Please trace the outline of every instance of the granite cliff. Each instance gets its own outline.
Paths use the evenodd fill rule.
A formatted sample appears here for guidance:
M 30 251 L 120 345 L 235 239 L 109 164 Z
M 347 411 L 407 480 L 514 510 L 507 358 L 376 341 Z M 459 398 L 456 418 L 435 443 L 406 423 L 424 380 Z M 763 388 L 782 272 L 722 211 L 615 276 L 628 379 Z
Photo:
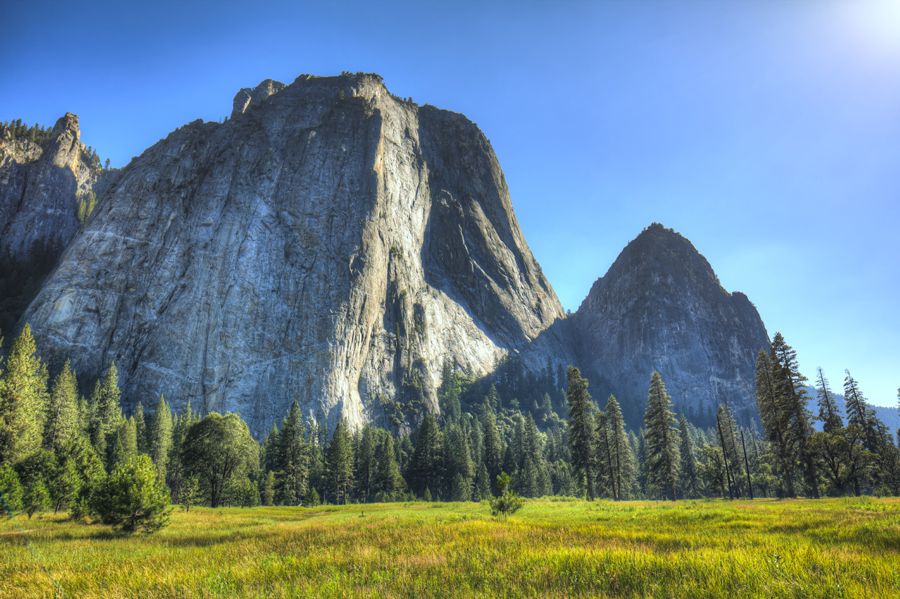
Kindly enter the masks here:
M 259 436 L 297 400 L 311 420 L 347 418 L 354 427 L 368 421 L 406 429 L 427 409 L 436 411 L 442 364 L 448 359 L 469 373 L 489 374 L 503 358 L 513 357 L 532 370 L 578 364 L 591 380 L 591 393 L 600 405 L 614 392 L 632 426 L 641 425 L 651 371 L 659 370 L 675 403 L 697 423 L 709 427 L 717 403 L 727 400 L 743 421 L 756 417 L 753 382 L 756 353 L 769 342 L 758 312 L 743 294 L 724 291 L 706 259 L 682 236 L 655 223 L 629 243 L 604 277 L 597 280 L 576 314 L 568 318 L 528 248 L 515 217 L 503 173 L 486 136 L 464 116 L 394 97 L 376 74 L 322 78 L 303 75 L 289 86 L 270 80 L 236 93 L 230 118 L 221 123 L 196 121 L 176 130 L 112 176 L 85 165 L 76 116 L 67 115 L 58 122 L 44 148 L 22 142 L 0 144 L 0 223 L 3 249 L 21 256 L 37 241 L 57 234 L 66 251 L 19 323 L 30 322 L 43 356 L 53 367 L 69 357 L 84 381 L 98 377 L 115 359 L 125 400 L 150 406 L 164 393 L 177 410 L 188 400 L 201 411 L 239 411 Z M 76 219 L 76 196 L 99 190 L 97 209 L 82 227 Z
M 727 402 L 743 422 L 758 418 L 755 403 L 755 364 L 758 351 L 769 346 L 768 335 L 756 309 L 744 294 L 725 290 L 707 261 L 685 237 L 655 222 L 628 244 L 605 275 L 597 280 L 574 316 L 573 323 L 580 359 L 586 370 L 599 376 L 592 383 L 592 394 L 602 403 L 610 392 L 616 395 L 634 425 L 642 420 L 652 371 L 658 370 L 676 407 L 704 426 L 714 425 L 714 414 L 718 403 Z
M 27 139 L 15 139 L 5 130 L 0 137 L 0 253 L 8 251 L 15 260 L 25 259 L 35 243 L 54 242 L 61 250 L 66 247 L 80 227 L 77 215 L 78 197 L 103 192 L 108 172 L 91 162 L 85 146 L 81 141 L 78 117 L 67 112 L 54 126 L 46 143 L 39 145 Z
M 543 366 L 550 355 L 558 365 L 573 362 L 559 301 L 528 248 L 515 217 L 503 173 L 486 136 L 462 115 L 394 98 L 375 74 L 324 78 L 302 76 L 289 86 L 269 80 L 236 94 L 232 116 L 223 123 L 197 121 L 180 128 L 136 158 L 118 174 L 25 315 L 46 358 L 55 363 L 70 357 L 81 376 L 96 377 L 115 359 L 125 399 L 150 405 L 163 393 L 178 410 L 189 398 L 200 410 L 239 411 L 259 436 L 296 400 L 311 419 L 346 417 L 353 426 L 369 421 L 402 426 L 424 408 L 435 409 L 442 361 L 453 360 L 470 372 L 489 370 L 506 355 L 518 355 L 526 365 Z
M 78 117 L 67 113 L 50 129 L 36 127 L 28 128 L 16 123 L 0 126 L 0 331 L 10 331 L 38 292 L 41 284 L 81 226 L 78 216 L 79 204 L 89 205 L 105 187 L 112 171 L 100 168 L 98 161 L 80 140 Z

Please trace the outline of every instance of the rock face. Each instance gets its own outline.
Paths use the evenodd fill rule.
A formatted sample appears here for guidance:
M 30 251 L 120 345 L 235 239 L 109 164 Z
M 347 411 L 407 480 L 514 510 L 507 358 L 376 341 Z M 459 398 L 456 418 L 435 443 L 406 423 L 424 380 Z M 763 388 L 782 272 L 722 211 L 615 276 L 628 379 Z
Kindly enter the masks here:
M 723 289 L 708 262 L 685 237 L 654 223 L 627 245 L 604 277 L 597 280 L 574 316 L 573 323 L 582 364 L 599 375 L 598 385 L 592 379 L 592 394 L 603 405 L 607 395 L 599 397 L 594 388 L 599 386 L 604 394 L 613 393 L 629 414 L 632 424 L 638 424 L 643 417 L 652 371 L 659 370 L 675 405 L 705 426 L 712 425 L 717 404 L 726 401 L 740 419 L 756 418 L 755 393 L 755 364 L 758 351 L 768 347 L 768 335 L 756 309 L 744 294 Z
M 80 226 L 77 218 L 78 196 L 94 191 L 102 192 L 107 173 L 89 163 L 85 147 L 81 142 L 77 116 L 67 113 L 54 126 L 48 143 L 41 147 L 27 140 L 13 140 L 8 137 L 0 138 L 0 253 L 8 250 L 15 260 L 24 260 L 36 242 L 53 242 L 62 250 L 74 236 Z
M 303 76 L 289 86 L 268 80 L 255 89 L 237 92 L 232 117 L 223 124 L 194 122 L 170 134 L 122 169 L 26 314 L 44 355 L 54 361 L 71 358 L 80 375 L 96 376 L 115 359 L 125 399 L 151 406 L 162 392 L 176 409 L 187 401 L 208 411 L 239 411 L 259 436 L 297 399 L 311 419 L 346 417 L 351 423 L 404 421 L 421 404 L 435 406 L 442 361 L 450 358 L 468 370 L 488 369 L 510 352 L 539 368 L 550 354 L 558 364 L 573 361 L 564 334 L 551 327 L 565 313 L 527 246 L 514 215 L 505 179 L 489 142 L 477 127 L 461 115 L 403 101 L 391 95 L 376 75 L 321 78 Z

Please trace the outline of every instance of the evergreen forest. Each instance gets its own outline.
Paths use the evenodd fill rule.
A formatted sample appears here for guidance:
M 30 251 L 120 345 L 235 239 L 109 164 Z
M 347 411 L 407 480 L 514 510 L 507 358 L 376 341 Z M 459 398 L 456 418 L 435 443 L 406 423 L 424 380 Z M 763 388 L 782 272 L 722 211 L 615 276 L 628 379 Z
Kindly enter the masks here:
M 7 512 L 67 511 L 74 518 L 96 517 L 127 530 L 164 526 L 167 504 L 220 506 L 305 505 L 406 501 L 477 501 L 491 498 L 507 488 L 523 497 L 570 496 L 618 500 L 653 499 L 858 496 L 863 494 L 900 495 L 900 450 L 893 434 L 875 415 L 849 371 L 843 384 L 847 418 L 842 418 L 828 380 L 817 371 L 815 403 L 806 393 L 806 379 L 797 369 L 796 354 L 779 332 L 757 361 L 757 402 L 762 423 L 738 423 L 727 404 L 718 405 L 711 427 L 698 427 L 684 414 L 676 414 L 659 372 L 650 377 L 642 427 L 629 426 L 616 397 L 592 398 L 589 382 L 576 367 L 528 372 L 516 361 L 506 361 L 491 377 L 472 377 L 450 362 L 443 365 L 439 416 L 425 409 L 415 427 L 367 425 L 352 431 L 343 420 L 333 426 L 305 421 L 297 401 L 259 443 L 239 414 L 197 413 L 189 402 L 176 414 L 164 396 L 148 407 L 122 398 L 115 362 L 98 381 L 80 381 L 68 362 L 52 374 L 41 360 L 27 324 L 0 361 L 0 493 Z M 132 496 L 140 488 L 142 510 L 160 517 L 133 518 L 136 508 L 117 515 L 112 497 Z M 121 406 L 136 406 L 125 414 Z

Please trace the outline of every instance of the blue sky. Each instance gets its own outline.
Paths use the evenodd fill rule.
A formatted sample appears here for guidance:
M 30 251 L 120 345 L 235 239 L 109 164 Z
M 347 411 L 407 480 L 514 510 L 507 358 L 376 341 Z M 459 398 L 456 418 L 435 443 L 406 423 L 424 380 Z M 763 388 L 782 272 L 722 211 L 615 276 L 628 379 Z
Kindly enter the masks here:
M 627 243 L 654 220 L 683 233 L 708 258 L 726 289 L 744 291 L 756 305 L 770 333 L 781 331 L 797 351 L 801 368 L 811 379 L 819 365 L 837 389 L 848 367 L 872 403 L 895 406 L 900 379 L 900 175 L 900 3 L 890 0 L 515 2 L 168 2 L 32 2 L 5 6 L 5 32 L 1 37 L 0 118 L 51 124 L 67 110 L 80 116 L 83 141 L 120 167 L 175 128 L 194 119 L 217 120 L 229 113 L 235 92 L 270 77 L 288 83 L 301 73 L 331 75 L 346 71 L 378 72 L 393 93 L 468 115 L 491 140 L 506 174 L 516 213 L 529 244 L 565 307 L 573 311 Z

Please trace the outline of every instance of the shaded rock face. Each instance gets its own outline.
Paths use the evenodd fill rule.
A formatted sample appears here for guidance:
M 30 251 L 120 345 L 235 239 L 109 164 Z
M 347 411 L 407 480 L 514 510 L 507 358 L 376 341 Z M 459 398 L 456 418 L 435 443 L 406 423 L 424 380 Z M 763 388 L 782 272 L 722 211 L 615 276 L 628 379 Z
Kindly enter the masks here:
M 36 243 L 52 241 L 61 251 L 74 236 L 80 226 L 77 218 L 78 196 L 92 191 L 102 192 L 106 177 L 105 172 L 85 161 L 85 146 L 81 143 L 77 116 L 68 113 L 57 121 L 52 131 L 50 141 L 42 147 L 25 140 L 0 139 L 0 252 L 9 251 L 14 260 L 24 260 Z
M 421 407 L 437 410 L 435 392 L 445 358 L 470 371 L 489 369 L 510 352 L 539 368 L 550 355 L 558 364 L 572 361 L 567 338 L 553 322 L 564 317 L 562 307 L 527 247 L 512 209 L 505 180 L 487 138 L 462 115 L 400 101 L 389 93 L 378 76 L 302 77 L 289 86 L 267 80 L 254 90 L 239 91 L 231 118 L 222 124 L 194 122 L 170 134 L 122 170 L 26 314 L 45 357 L 55 362 L 70 357 L 81 376 L 96 377 L 115 359 L 125 399 L 149 406 L 163 393 L 177 410 L 188 400 L 208 411 L 239 411 L 256 435 L 263 435 L 296 399 L 311 420 L 346 418 L 353 424 L 410 421 Z
M 658 369 L 677 409 L 684 411 L 705 426 L 702 416 L 714 415 L 718 403 L 727 402 L 741 419 L 757 418 L 755 402 L 755 363 L 759 349 L 768 348 L 768 334 L 755 308 L 745 295 L 723 289 L 708 262 L 687 239 L 657 223 L 646 229 L 625 248 L 604 277 L 597 280 L 575 315 L 572 323 L 581 363 L 600 376 L 597 386 L 592 379 L 592 393 L 602 406 L 607 396 L 598 397 L 593 387 L 599 387 L 603 393 L 613 393 L 630 412 L 632 424 L 639 424 L 645 408 L 652 372 Z

